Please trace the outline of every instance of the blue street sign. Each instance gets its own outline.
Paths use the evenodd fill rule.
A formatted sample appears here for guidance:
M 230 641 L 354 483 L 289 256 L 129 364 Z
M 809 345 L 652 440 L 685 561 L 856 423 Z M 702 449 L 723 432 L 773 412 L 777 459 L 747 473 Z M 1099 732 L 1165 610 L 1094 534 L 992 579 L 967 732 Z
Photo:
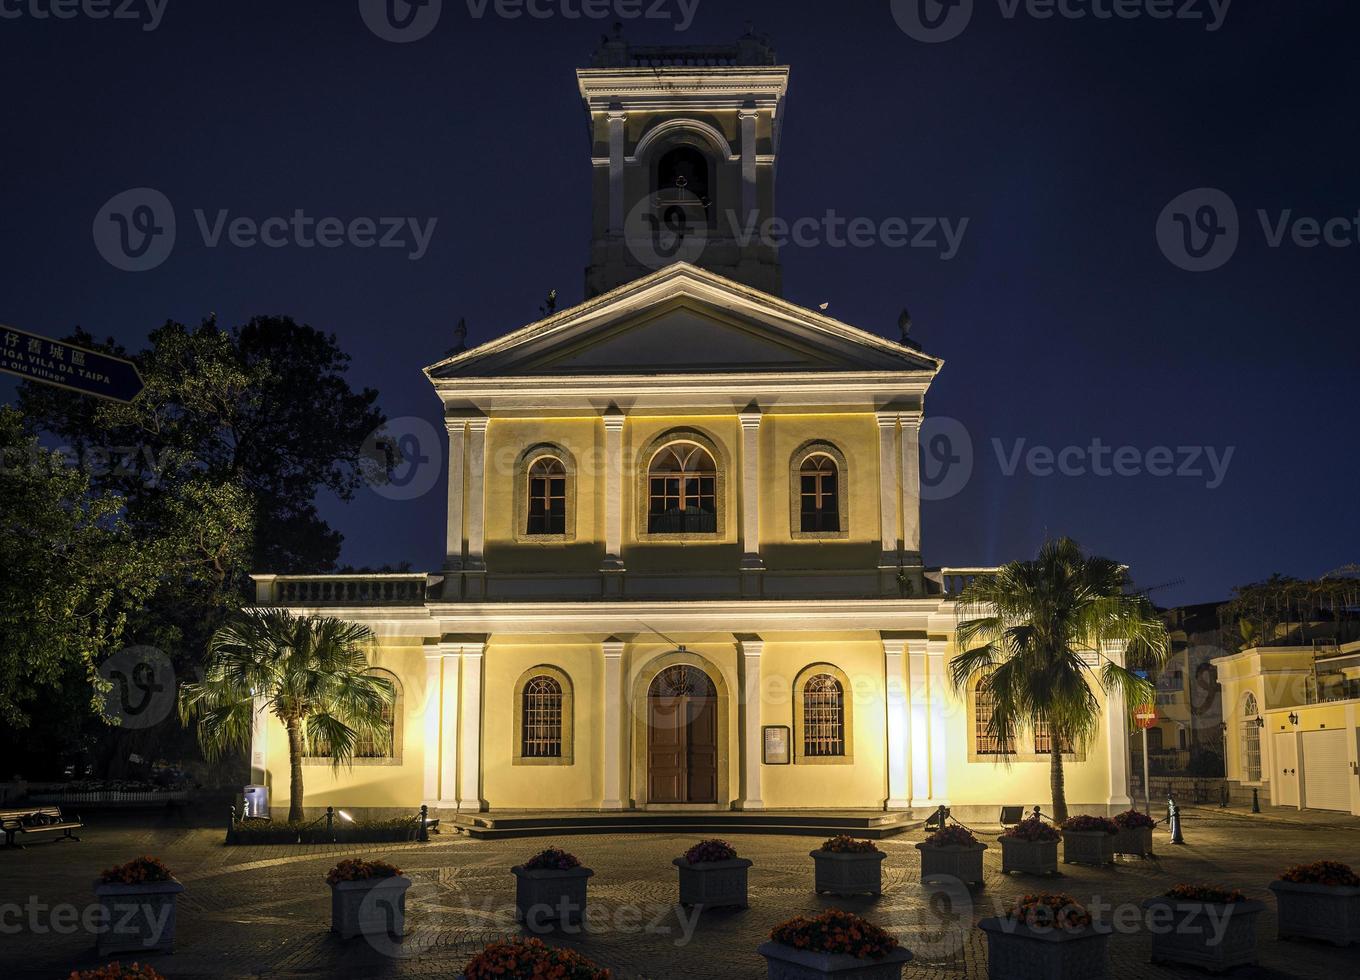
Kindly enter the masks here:
M 25 379 L 53 385 L 85 394 L 122 402 L 131 402 L 143 390 L 143 382 L 133 362 L 0 324 L 0 369 Z

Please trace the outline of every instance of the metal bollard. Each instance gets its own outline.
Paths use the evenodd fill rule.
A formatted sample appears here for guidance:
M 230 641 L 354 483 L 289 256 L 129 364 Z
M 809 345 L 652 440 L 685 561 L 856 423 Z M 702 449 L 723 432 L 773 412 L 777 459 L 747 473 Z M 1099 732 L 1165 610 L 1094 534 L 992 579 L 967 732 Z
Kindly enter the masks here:
M 326 810 L 325 818 L 326 822 L 326 836 L 331 842 L 335 842 L 334 827 L 334 807 L 328 806 Z
M 423 842 L 428 842 L 429 838 L 427 821 L 428 817 L 428 805 L 422 804 L 420 808 L 420 822 L 417 835 L 417 840 Z
M 1252 787 L 1252 802 L 1251 813 L 1258 814 L 1261 812 L 1259 800 L 1259 791 L 1257 787 Z
M 1168 798 L 1168 819 L 1170 824 L 1171 836 L 1170 843 L 1174 845 L 1182 845 L 1185 843 L 1182 833 L 1180 811 L 1178 806 L 1174 798 Z

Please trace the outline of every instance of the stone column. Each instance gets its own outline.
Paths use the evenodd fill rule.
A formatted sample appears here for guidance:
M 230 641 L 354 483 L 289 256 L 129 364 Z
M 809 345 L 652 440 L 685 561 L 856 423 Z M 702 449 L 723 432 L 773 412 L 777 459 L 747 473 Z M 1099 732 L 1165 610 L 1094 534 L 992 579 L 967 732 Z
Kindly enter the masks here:
M 483 686 L 482 680 L 485 643 L 462 644 L 463 683 L 461 689 L 461 762 L 458 801 L 458 810 L 479 811 L 484 808 L 480 793 L 481 757 L 481 737 Z
M 1121 697 L 1111 694 L 1106 705 L 1105 718 L 1108 754 L 1109 803 L 1121 809 L 1128 809 L 1132 804 L 1129 788 L 1129 760 L 1130 752 L 1128 707 Z M 1121 667 L 1124 662 L 1124 646 L 1118 643 L 1105 644 L 1102 653 Z
M 427 652 L 425 656 L 426 670 L 424 705 L 424 758 L 422 803 L 434 809 L 439 806 L 440 751 L 440 732 L 442 708 L 441 683 L 442 656 L 439 652 Z
M 753 405 L 739 415 L 742 432 L 741 454 L 742 460 L 742 479 L 740 499 L 743 555 L 741 566 L 743 573 L 763 571 L 764 567 L 760 552 L 759 503 L 759 433 L 762 413 Z M 748 583 L 744 574 L 743 589 L 745 593 L 759 592 L 759 582 L 752 576 L 752 581 Z
M 439 807 L 447 809 L 458 809 L 457 776 L 459 737 L 459 702 L 460 658 L 458 645 L 441 643 L 438 648 L 442 656 L 442 668 L 443 688 L 440 700 L 441 730 L 440 748 L 442 752 L 440 777 Z
M 611 236 L 623 235 L 625 218 L 624 195 L 625 133 L 626 114 L 621 108 L 621 103 L 611 103 L 608 115 L 609 137 L 609 204 L 607 233 Z
M 466 421 L 462 419 L 445 419 L 449 442 L 447 499 L 447 517 L 445 570 L 461 570 L 463 560 L 464 512 L 464 477 Z
M 616 406 L 612 405 L 604 414 L 605 440 L 605 535 L 606 553 L 601 570 L 607 573 L 621 573 L 625 567 L 621 557 L 623 534 L 623 434 L 626 417 Z M 614 594 L 609 592 L 609 576 L 606 575 L 606 594 Z M 617 578 L 613 584 L 621 586 Z
M 479 599 L 485 596 L 485 514 L 486 472 L 486 435 L 489 419 L 477 418 L 468 421 L 466 520 L 467 524 L 468 550 L 465 564 L 467 593 L 467 599 Z
M 928 684 L 928 664 L 925 641 L 917 639 L 910 644 L 907 652 L 909 698 L 911 799 L 915 806 L 930 806 L 931 765 L 930 744 L 930 692 Z
M 896 580 L 898 568 L 899 514 L 899 491 L 898 472 L 900 460 L 896 445 L 897 414 L 881 412 L 876 414 L 879 430 L 880 516 L 881 520 L 880 590 L 885 594 L 897 595 L 899 591 Z
M 926 641 L 927 666 L 930 708 L 931 806 L 949 805 L 947 749 L 947 719 L 954 709 L 954 702 L 947 673 L 947 658 L 948 640 L 932 638 Z
M 268 785 L 268 729 L 272 715 L 268 712 L 268 698 L 258 696 L 253 699 L 251 738 L 251 757 L 250 780 L 253 785 Z
M 909 809 L 911 805 L 908 756 L 909 746 L 909 719 L 904 659 L 907 641 L 903 638 L 886 636 L 882 638 L 885 655 L 885 679 L 888 788 L 887 809 Z
M 739 112 L 741 131 L 742 214 L 743 220 L 749 223 L 755 216 L 758 209 L 756 126 L 758 118 L 758 111 L 753 102 L 748 102 Z
M 901 490 L 900 495 L 902 522 L 902 538 L 903 560 L 906 565 L 921 565 L 920 520 L 920 448 L 919 444 L 921 419 L 920 413 L 901 416 Z
M 625 807 L 622 777 L 623 765 L 624 725 L 623 656 L 624 642 L 612 637 L 602 644 L 604 669 L 603 740 L 603 796 L 601 806 L 603 810 L 619 810 Z
M 740 712 L 741 716 L 744 774 L 740 806 L 742 810 L 764 810 L 761 786 L 762 762 L 762 734 L 761 659 L 765 642 L 758 637 L 752 636 L 739 639 L 743 667 Z

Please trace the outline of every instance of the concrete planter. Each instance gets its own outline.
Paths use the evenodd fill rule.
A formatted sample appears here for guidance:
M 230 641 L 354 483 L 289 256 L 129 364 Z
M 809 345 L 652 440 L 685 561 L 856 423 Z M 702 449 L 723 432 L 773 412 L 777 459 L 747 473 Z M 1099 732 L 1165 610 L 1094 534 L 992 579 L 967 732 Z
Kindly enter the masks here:
M 1153 841 L 1152 828 L 1148 827 L 1122 828 L 1113 838 L 1112 850 L 1116 854 L 1135 855 L 1141 857 L 1147 857 L 1152 855 Z
M 1063 830 L 1063 862 L 1068 864 L 1075 863 L 1101 866 L 1113 863 L 1115 834 L 1110 834 L 1104 831 L 1085 831 Z
M 558 922 L 566 924 L 579 924 L 583 920 L 586 906 L 588 881 L 594 871 L 584 866 L 565 870 L 549 869 L 527 869 L 519 865 L 510 869 L 516 878 L 516 921 L 527 924 L 533 932 L 539 924 Z
M 398 875 L 390 877 L 338 882 L 332 885 L 332 930 L 345 940 L 362 935 L 388 935 L 400 937 L 404 935 L 405 896 L 412 882 L 408 877 Z
M 674 858 L 673 863 L 679 872 L 679 903 L 684 906 L 711 907 L 748 907 L 747 889 L 748 869 L 753 865 L 750 860 L 738 858 L 722 861 L 691 864 L 681 858 Z
M 1268 885 L 1278 901 L 1278 935 L 1281 939 L 1301 937 L 1324 940 L 1339 946 L 1360 942 L 1360 887 L 1349 887 L 1299 883 L 1277 880 Z
M 980 885 L 983 881 L 983 854 L 987 848 L 986 844 L 938 846 L 919 841 L 915 846 L 921 853 L 921 880 L 923 884 L 948 879 L 955 879 L 970 885 Z
M 1152 938 L 1151 959 L 1152 963 L 1178 963 L 1199 966 L 1217 972 L 1256 963 L 1256 920 L 1265 905 L 1257 900 L 1223 904 L 1179 900 L 1160 897 L 1143 901 L 1142 908 L 1148 912 L 1148 930 Z
M 988 977 L 992 980 L 1103 980 L 1107 975 L 1107 951 L 1110 929 L 1093 925 L 1077 932 L 1055 928 L 1036 930 L 1016 921 L 994 917 L 981 919 L 977 926 L 986 933 L 988 948 Z
M 769 980 L 814 980 L 821 977 L 833 977 L 842 980 L 899 980 L 906 963 L 912 959 L 910 951 L 900 948 L 885 956 L 874 959 L 860 959 L 849 955 L 820 953 L 800 950 L 770 940 L 758 946 L 758 952 L 766 959 Z
M 1008 874 L 1014 872 L 1029 874 L 1057 874 L 1057 863 L 1058 841 L 1029 841 L 1003 836 L 998 838 L 1001 844 L 1002 854 L 1002 873 Z
M 815 874 L 815 892 L 839 895 L 882 894 L 882 863 L 886 857 L 885 853 L 879 851 L 856 853 L 846 853 L 815 850 L 809 853 L 814 860 Z
M 100 907 L 103 930 L 96 935 L 96 949 L 100 955 L 123 952 L 169 951 L 173 949 L 176 920 L 176 899 L 185 887 L 172 877 L 169 881 L 126 884 L 95 882 L 94 889 L 96 901 Z

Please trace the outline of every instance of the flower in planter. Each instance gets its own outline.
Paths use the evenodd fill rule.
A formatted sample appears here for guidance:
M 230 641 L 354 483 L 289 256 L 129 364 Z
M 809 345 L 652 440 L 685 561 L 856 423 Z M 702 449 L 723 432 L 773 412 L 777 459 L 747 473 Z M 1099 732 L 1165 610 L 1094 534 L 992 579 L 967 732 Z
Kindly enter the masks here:
M 326 880 L 328 884 L 333 885 L 343 881 L 354 881 L 387 878 L 401 875 L 402 871 L 390 863 L 379 861 L 365 861 L 361 859 L 347 859 L 340 862 L 327 873 Z
M 1165 892 L 1165 897 L 1178 901 L 1195 902 L 1201 902 L 1211 904 L 1234 904 L 1247 901 L 1245 896 L 1239 889 L 1228 890 L 1212 886 L 1180 884 Z
M 1320 861 L 1307 865 L 1299 865 L 1288 868 L 1279 875 L 1279 880 L 1299 884 L 1311 884 L 1332 887 L 1360 887 L 1360 875 L 1356 875 L 1348 865 L 1331 861 Z
M 159 859 L 148 856 L 142 856 L 123 865 L 105 870 L 100 874 L 100 881 L 105 884 L 120 884 L 129 885 L 169 881 L 173 879 L 172 873 Z
M 1136 809 L 1130 809 L 1113 817 L 1113 823 L 1121 830 L 1130 829 L 1151 828 L 1155 827 L 1157 822 L 1147 814 Z
M 833 853 L 875 853 L 879 850 L 873 841 L 852 838 L 847 835 L 837 835 L 823 842 L 821 846 L 822 851 Z
M 1012 904 L 1005 914 L 1006 918 L 1038 930 L 1055 928 L 1075 932 L 1089 927 L 1092 923 L 1092 915 L 1072 897 L 1063 893 L 1038 893 L 1026 895 Z
M 1061 834 L 1056 827 L 1044 821 L 1039 817 L 1034 816 L 1024 820 L 1003 832 L 1002 837 L 1032 842 L 1046 842 L 1057 841 L 1061 839 Z
M 1086 832 L 1103 832 L 1109 834 L 1117 834 L 1120 827 L 1113 821 L 1105 817 L 1090 815 L 1076 815 L 1065 820 L 1061 826 L 1063 831 Z
M 165 978 L 149 965 L 143 965 L 135 962 L 124 966 L 118 960 L 97 968 L 80 971 L 72 971 L 67 980 L 165 980 Z
M 489 944 L 467 964 L 463 972 L 467 980 L 537 980 L 541 978 L 559 978 L 563 980 L 610 980 L 610 971 L 599 967 L 576 951 L 569 949 L 550 947 L 537 938 Z
M 899 943 L 895 938 L 880 927 L 855 914 L 837 909 L 830 909 L 815 917 L 798 916 L 775 927 L 769 935 L 773 941 L 799 950 L 836 955 L 847 955 L 862 959 L 883 957 L 898 949 Z
M 958 825 L 949 825 L 929 835 L 924 842 L 928 845 L 940 847 L 945 846 L 965 846 L 976 845 L 978 842 L 976 838 L 968 829 Z
M 575 855 L 558 848 L 548 848 L 536 854 L 523 864 L 524 870 L 570 870 L 581 866 L 581 862 Z
M 725 841 L 716 839 L 702 841 L 693 846 L 685 852 L 683 859 L 690 864 L 726 861 L 736 859 L 738 854 L 733 847 Z

